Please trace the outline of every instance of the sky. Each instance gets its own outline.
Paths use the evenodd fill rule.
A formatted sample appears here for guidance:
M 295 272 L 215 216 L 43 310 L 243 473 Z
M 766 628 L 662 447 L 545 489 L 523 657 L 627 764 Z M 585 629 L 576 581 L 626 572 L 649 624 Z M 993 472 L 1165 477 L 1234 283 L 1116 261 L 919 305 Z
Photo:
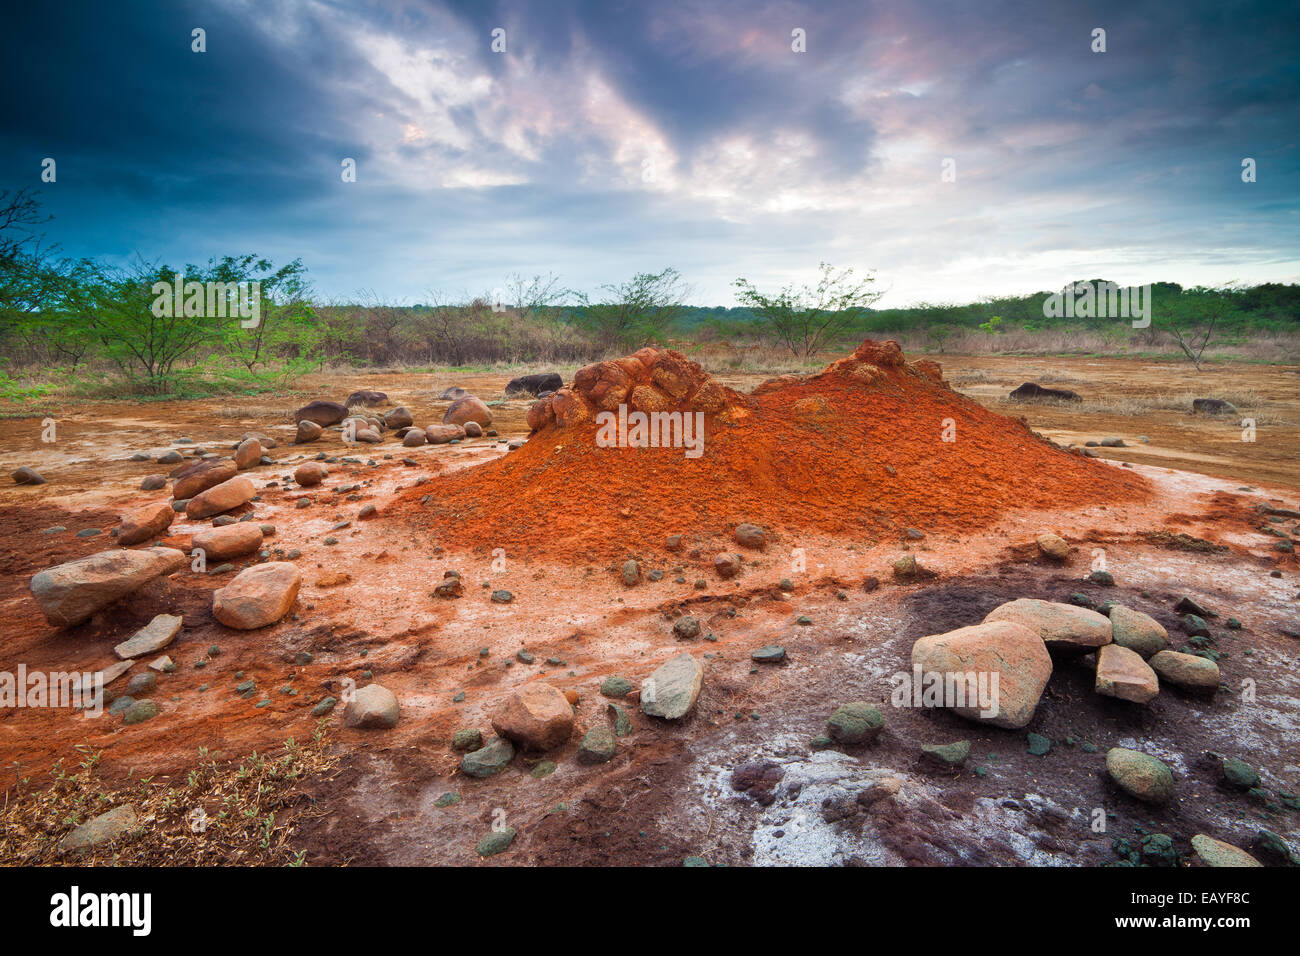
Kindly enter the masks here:
M 301 256 L 321 297 L 413 303 L 493 292 L 514 275 L 556 274 L 563 285 L 598 297 L 601 286 L 672 266 L 680 272 L 696 305 L 735 305 L 734 279 L 745 276 L 765 292 L 814 279 L 820 261 L 874 274 L 883 307 L 1060 289 L 1069 280 L 1103 277 L 1126 284 L 1300 282 L 1300 2 L 841 2 L 522 0 L 263 0 L 48 2 L 8 6 L 0 39 L 0 188 L 36 187 L 52 219 L 46 235 L 64 254 L 121 264 L 137 256 L 176 266 L 249 251 L 282 262 Z M 54 159 L 55 182 L 41 182 L 43 160 Z M 1245 158 L 1254 159 L 1255 182 L 1242 182 Z M 355 181 L 344 181 L 344 161 L 355 162 Z

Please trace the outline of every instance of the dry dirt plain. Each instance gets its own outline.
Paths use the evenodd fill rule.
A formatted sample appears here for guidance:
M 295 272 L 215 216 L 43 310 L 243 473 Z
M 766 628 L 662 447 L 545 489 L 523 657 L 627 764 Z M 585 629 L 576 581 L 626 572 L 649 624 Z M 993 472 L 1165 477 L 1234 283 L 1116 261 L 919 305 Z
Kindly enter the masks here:
M 1256 506 L 1300 508 L 1300 368 L 1217 365 L 1198 375 L 1182 365 L 1117 360 L 934 356 L 955 389 L 1065 445 L 1119 435 L 1126 445 L 1096 452 L 1153 483 L 1147 501 L 1012 512 L 979 532 L 887 541 L 786 533 L 728 582 L 707 571 L 711 541 L 692 554 L 639 554 L 663 579 L 626 588 L 614 563 L 514 557 L 444 548 L 434 530 L 383 516 L 418 481 L 507 455 L 505 441 L 527 437 L 526 400 L 493 404 L 496 437 L 408 450 L 392 440 L 358 451 L 331 432 L 314 445 L 292 446 L 292 409 L 315 397 L 339 399 L 358 388 L 382 389 L 421 423 L 440 420 L 448 385 L 496 400 L 510 375 L 362 373 L 307 379 L 293 396 L 161 403 L 78 403 L 52 409 L 58 441 L 41 442 L 42 416 L 0 420 L 3 472 L 31 464 L 48 483 L 0 488 L 0 669 L 95 670 L 113 661 L 113 646 L 163 611 L 184 615 L 184 629 L 168 650 L 178 670 L 159 679 L 160 716 L 138 726 L 51 709 L 0 711 L 0 769 L 38 779 L 57 760 L 96 750 L 105 782 L 150 775 L 159 787 L 188 772 L 198 748 L 234 759 L 313 735 L 312 705 L 350 679 L 380 681 L 400 698 L 403 719 L 389 732 L 342 729 L 337 709 L 329 721 L 335 768 L 304 785 L 313 803 L 292 834 L 310 864 L 681 864 L 688 856 L 725 864 L 1096 864 L 1116 861 L 1112 840 L 1167 832 L 1184 855 L 1195 832 L 1249 847 L 1267 829 L 1300 850 L 1300 812 L 1278 800 L 1300 790 L 1300 699 L 1297 563 L 1265 526 L 1300 540 L 1300 519 L 1269 523 Z M 236 633 L 213 620 L 210 597 L 224 576 L 180 574 L 156 581 L 89 622 L 60 632 L 46 624 L 27 589 L 37 570 L 105 549 L 122 511 L 168 493 L 140 491 L 143 476 L 168 470 L 130 455 L 200 447 L 223 454 L 248 430 L 281 439 L 272 464 L 251 471 L 260 488 L 319 453 L 360 459 L 334 467 L 326 486 L 360 485 L 352 495 L 317 494 L 315 506 L 299 511 L 284 486 L 267 487 L 253 504 L 259 520 L 277 528 L 265 547 L 298 552 L 305 581 L 293 614 L 268 629 Z M 889 707 L 890 675 L 906 670 L 914 639 L 979 621 L 995 605 L 1020 596 L 1065 601 L 1077 593 L 1134 606 L 1165 624 L 1176 647 L 1184 638 L 1173 605 L 1186 594 L 1211 609 L 1224 687 L 1211 701 L 1168 690 L 1145 708 L 1096 695 L 1085 664 L 1059 666 L 1029 729 L 1054 742 L 1047 756 L 1028 754 L 1025 733 L 970 724 L 946 712 Z M 539 676 L 578 695 L 577 734 L 534 776 L 538 760 L 519 755 L 507 772 L 483 781 L 463 777 L 449 739 L 461 726 L 489 731 L 488 714 L 515 686 Z M 611 762 L 592 767 L 574 759 L 582 729 L 610 718 L 600 682 L 618 673 L 637 683 L 681 647 L 670 622 L 684 612 L 698 617 L 707 636 L 688 649 L 705 659 L 705 689 L 692 715 L 675 724 L 653 720 L 627 705 L 634 726 Z M 1157 810 L 1125 798 L 1105 779 L 1104 754 L 1111 746 L 1139 746 L 1172 765 L 1179 790 L 1173 803 Z M 837 704 L 872 700 L 886 713 L 886 733 L 870 748 L 810 749 Z M 1240 422 L 1163 407 L 1122 415 L 1125 405 L 1221 393 L 1248 397 L 1256 441 L 1243 442 Z M 1005 394 L 1025 380 L 1077 390 L 1084 405 L 1009 405 Z M 937 771 L 918 760 L 920 745 L 970 739 L 972 752 L 963 769 Z M 1258 793 L 1231 790 L 1219 779 L 1220 756 L 1243 757 L 1262 774 Z M 506 853 L 480 861 L 474 846 L 502 818 L 520 834 Z M 907 549 L 939 577 L 923 583 L 895 584 L 889 567 Z M 1044 563 L 1032 543 L 1048 527 L 1074 546 L 1065 566 Z M 463 600 L 435 602 L 428 592 L 453 567 L 467 584 Z M 721 382 L 743 392 L 769 377 L 710 369 Z M 755 666 L 749 653 L 771 643 L 786 647 L 786 663 Z M 1107 588 L 1086 579 L 1099 550 L 1117 583 Z M 198 526 L 179 515 L 167 542 L 183 548 Z M 233 687 L 251 678 L 260 694 L 244 700 Z M 1109 815 L 1105 834 L 1089 827 L 1097 807 Z M 508 606 L 488 601 L 495 587 L 515 594 Z M 363 505 L 377 505 L 378 520 L 357 520 Z M 868 799 L 889 777 L 890 799 Z M 804 555 L 806 571 L 791 570 L 794 548 Z

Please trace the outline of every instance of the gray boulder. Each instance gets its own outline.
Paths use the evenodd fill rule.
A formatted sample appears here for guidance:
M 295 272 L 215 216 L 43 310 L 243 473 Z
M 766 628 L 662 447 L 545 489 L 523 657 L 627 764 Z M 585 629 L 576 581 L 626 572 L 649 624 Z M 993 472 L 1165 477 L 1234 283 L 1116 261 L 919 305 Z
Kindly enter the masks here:
M 105 551 L 42 571 L 33 576 L 30 583 L 31 592 L 49 623 L 62 628 L 84 622 L 98 611 L 157 577 L 179 570 L 187 564 L 185 553 L 171 548 L 156 547 L 137 550 Z
M 669 719 L 681 719 L 694 707 L 702 688 L 703 674 L 702 664 L 689 653 L 683 653 L 669 659 L 641 684 L 640 704 L 642 711 L 648 715 Z

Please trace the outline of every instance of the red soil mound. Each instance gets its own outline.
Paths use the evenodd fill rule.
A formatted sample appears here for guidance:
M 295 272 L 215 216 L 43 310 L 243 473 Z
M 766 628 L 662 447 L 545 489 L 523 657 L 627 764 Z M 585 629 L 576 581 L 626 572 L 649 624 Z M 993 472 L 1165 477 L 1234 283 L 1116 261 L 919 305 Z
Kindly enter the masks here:
M 534 433 L 524 447 L 499 460 L 435 479 L 408 493 L 395 510 L 430 528 L 441 544 L 583 560 L 615 558 L 661 547 L 666 536 L 682 532 L 690 542 L 729 540 L 735 524 L 748 521 L 780 533 L 822 532 L 870 542 L 914 528 L 930 533 L 968 532 L 987 525 L 1009 510 L 1064 507 L 1145 497 L 1148 483 L 1132 473 L 1060 449 L 1033 434 L 1023 422 L 993 413 L 948 388 L 934 362 L 906 363 L 897 343 L 869 341 L 816 376 L 786 376 L 766 382 L 747 396 L 721 386 L 680 353 L 647 348 L 625 359 L 588 366 L 578 372 L 572 385 L 536 403 L 528 414 Z M 696 458 L 680 447 L 602 447 L 600 413 L 615 411 L 621 403 L 631 411 L 697 411 L 704 422 L 704 448 Z

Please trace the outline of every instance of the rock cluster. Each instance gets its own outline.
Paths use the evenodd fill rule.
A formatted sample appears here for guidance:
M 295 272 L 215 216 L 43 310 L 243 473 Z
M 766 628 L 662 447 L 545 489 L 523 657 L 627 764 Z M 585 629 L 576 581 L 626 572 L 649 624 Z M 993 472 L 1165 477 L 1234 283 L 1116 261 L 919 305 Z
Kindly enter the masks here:
M 575 373 L 573 383 L 536 402 L 528 409 L 527 422 L 534 432 L 550 426 L 567 427 L 593 420 L 600 411 L 617 411 L 622 404 L 630 412 L 699 412 L 726 417 L 747 406 L 747 398 L 719 384 L 698 365 L 676 351 L 654 348 L 645 348 L 623 358 L 591 364 Z

